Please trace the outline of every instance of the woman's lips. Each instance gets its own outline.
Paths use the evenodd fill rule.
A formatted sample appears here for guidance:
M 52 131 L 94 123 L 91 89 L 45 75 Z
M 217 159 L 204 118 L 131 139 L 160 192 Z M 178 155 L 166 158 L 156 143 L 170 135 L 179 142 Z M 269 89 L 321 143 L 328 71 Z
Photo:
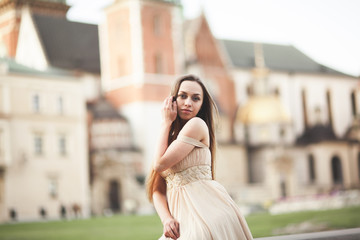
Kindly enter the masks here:
M 191 113 L 191 110 L 187 109 L 182 109 L 181 111 L 184 113 L 188 114 Z

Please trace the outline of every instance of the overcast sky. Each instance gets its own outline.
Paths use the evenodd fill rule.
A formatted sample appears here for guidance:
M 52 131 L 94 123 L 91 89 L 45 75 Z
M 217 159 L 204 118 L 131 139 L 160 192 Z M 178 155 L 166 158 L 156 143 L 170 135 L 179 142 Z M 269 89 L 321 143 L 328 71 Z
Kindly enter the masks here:
M 327 66 L 351 75 L 360 76 L 360 0 L 220 0 L 181 0 L 184 7 L 184 18 L 193 18 L 197 16 L 203 11 L 206 16 L 215 37 L 225 39 L 232 39 L 293 45 L 316 61 Z M 102 8 L 112 3 L 114 0 L 67 0 L 68 5 L 74 6 L 69 10 L 68 17 L 71 20 L 98 24 L 103 18 Z

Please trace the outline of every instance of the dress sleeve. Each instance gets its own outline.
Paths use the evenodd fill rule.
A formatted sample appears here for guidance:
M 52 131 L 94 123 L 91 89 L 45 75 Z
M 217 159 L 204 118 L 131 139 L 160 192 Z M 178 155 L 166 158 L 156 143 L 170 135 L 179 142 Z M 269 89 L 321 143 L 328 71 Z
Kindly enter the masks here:
M 196 147 L 205 148 L 209 147 L 207 146 L 201 142 L 193 138 L 182 135 L 179 135 L 177 138 L 177 140 L 190 144 Z

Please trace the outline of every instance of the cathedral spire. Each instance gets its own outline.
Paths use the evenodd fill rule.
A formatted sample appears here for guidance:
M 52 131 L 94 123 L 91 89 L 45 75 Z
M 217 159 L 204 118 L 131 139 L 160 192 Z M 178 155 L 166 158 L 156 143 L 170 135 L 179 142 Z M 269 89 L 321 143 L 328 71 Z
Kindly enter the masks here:
M 254 78 L 253 82 L 253 86 L 254 94 L 257 95 L 264 95 L 268 94 L 267 79 L 269 70 L 268 70 L 266 66 L 265 61 L 263 50 L 263 45 L 260 43 L 254 43 L 254 54 L 255 66 L 252 71 L 253 71 L 253 78 Z

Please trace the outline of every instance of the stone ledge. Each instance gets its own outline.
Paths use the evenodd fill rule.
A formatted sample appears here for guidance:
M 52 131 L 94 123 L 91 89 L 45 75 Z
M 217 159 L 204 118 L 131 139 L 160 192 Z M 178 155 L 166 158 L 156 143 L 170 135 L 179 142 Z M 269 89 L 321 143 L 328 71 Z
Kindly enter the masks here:
M 256 240 L 360 240 L 360 228 L 352 228 L 354 229 L 337 230 L 312 233 L 298 234 L 281 236 L 269 237 L 260 238 L 256 238 Z

